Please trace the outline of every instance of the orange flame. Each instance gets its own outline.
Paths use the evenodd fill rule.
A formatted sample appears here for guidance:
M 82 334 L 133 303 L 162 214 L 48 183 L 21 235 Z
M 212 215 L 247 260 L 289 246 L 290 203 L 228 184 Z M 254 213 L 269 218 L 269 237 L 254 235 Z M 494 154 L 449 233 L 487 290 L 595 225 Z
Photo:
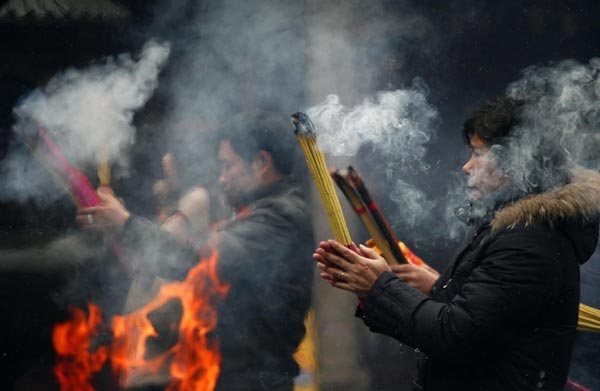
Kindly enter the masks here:
M 167 391 L 209 391 L 214 389 L 220 370 L 221 356 L 217 339 L 208 339 L 207 334 L 217 326 L 217 306 L 226 296 L 229 290 L 229 285 L 220 282 L 217 273 L 217 252 L 213 251 L 210 257 L 199 262 L 189 273 L 184 281 L 170 283 L 163 286 L 156 297 L 140 310 L 123 316 L 113 316 L 111 325 L 113 340 L 110 349 L 106 349 L 112 365 L 112 370 L 119 378 L 120 386 L 124 388 L 141 385 L 154 381 L 163 381 L 163 372 L 166 368 L 169 383 Z M 178 330 L 179 334 L 177 343 L 166 351 L 152 358 L 147 358 L 147 343 L 149 338 L 159 336 L 148 316 L 152 312 L 162 307 L 171 300 L 177 300 L 181 303 L 182 315 L 178 326 L 174 319 L 170 324 L 170 331 Z M 57 368 L 65 357 L 71 357 L 74 351 L 87 350 L 96 328 L 90 333 L 77 339 L 70 339 L 65 347 L 60 347 L 55 343 L 55 349 L 59 356 Z M 74 390 L 93 391 L 93 387 L 83 388 L 75 388 L 55 369 L 62 391 Z M 77 328 L 81 321 L 79 316 L 66 323 L 55 327 L 55 335 L 60 328 Z M 80 366 L 71 365 L 68 370 L 75 376 L 83 376 Z M 88 383 L 91 375 L 84 377 Z
M 93 304 L 89 304 L 89 317 L 87 317 L 83 310 L 76 308 L 71 308 L 72 319 L 65 323 L 56 325 L 53 330 L 52 338 L 54 347 L 58 355 L 58 359 L 54 368 L 54 373 L 61 386 L 61 391 L 94 391 L 91 382 L 93 374 L 99 371 L 106 361 L 108 350 L 105 346 L 101 346 L 93 353 L 89 352 L 92 337 L 97 335 L 99 327 L 102 323 L 102 315 L 99 307 Z

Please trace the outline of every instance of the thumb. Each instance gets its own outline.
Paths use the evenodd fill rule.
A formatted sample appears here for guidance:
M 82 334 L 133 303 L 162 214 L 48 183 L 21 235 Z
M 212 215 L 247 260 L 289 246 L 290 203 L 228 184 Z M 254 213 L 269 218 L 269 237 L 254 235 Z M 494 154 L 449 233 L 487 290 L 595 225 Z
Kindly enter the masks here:
M 377 253 L 377 252 L 370 248 L 361 244 L 359 247 L 362 255 L 370 259 L 379 259 L 380 257 Z
M 116 198 L 115 194 L 111 188 L 107 186 L 102 186 L 97 189 L 97 193 L 102 203 L 102 204 L 107 205 L 105 204 L 109 203 Z
M 99 186 L 97 189 L 98 194 L 106 194 L 114 196 L 115 194 L 111 187 L 110 186 L 102 185 L 103 186 Z

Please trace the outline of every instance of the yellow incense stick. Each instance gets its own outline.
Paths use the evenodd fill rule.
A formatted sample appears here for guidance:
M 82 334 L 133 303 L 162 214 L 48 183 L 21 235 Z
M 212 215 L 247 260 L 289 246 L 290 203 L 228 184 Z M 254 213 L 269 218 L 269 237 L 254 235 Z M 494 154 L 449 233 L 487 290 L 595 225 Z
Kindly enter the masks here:
M 577 329 L 581 331 L 600 332 L 600 310 L 586 305 L 580 302 L 579 309 L 579 316 Z
M 110 166 L 108 160 L 108 154 L 107 150 L 105 146 L 99 148 L 97 159 L 98 163 L 97 168 L 97 173 L 100 186 L 110 186 L 111 178 L 111 173 Z
M 307 115 L 302 113 L 297 113 L 292 116 L 292 121 L 296 129 L 296 137 L 305 157 L 310 171 L 312 175 L 331 226 L 332 232 L 335 239 L 345 245 L 351 245 L 352 242 L 342 210 L 322 152 L 318 147 L 313 125 Z

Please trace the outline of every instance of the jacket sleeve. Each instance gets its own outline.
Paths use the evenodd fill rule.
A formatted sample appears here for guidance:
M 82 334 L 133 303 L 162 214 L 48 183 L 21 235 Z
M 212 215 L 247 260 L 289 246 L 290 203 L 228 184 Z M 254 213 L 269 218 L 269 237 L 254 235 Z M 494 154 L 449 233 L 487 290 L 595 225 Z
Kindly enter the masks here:
M 499 233 L 487 249 L 479 266 L 475 267 L 457 295 L 448 303 L 437 301 L 408 286 L 391 273 L 385 273 L 375 283 L 366 301 L 363 316 L 365 323 L 375 331 L 383 332 L 409 345 L 420 349 L 431 356 L 461 361 L 477 360 L 497 347 L 508 342 L 521 328 L 525 327 L 537 318 L 560 280 L 558 249 L 546 230 L 534 230 L 514 229 Z

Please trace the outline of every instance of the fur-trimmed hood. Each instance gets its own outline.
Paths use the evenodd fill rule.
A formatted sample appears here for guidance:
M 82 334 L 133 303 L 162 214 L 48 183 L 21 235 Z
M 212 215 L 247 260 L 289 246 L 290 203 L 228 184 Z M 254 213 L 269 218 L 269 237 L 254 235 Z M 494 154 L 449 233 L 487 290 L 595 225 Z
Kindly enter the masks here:
M 597 230 L 598 218 L 600 211 L 600 174 L 595 171 L 581 168 L 577 168 L 571 171 L 571 181 L 564 186 L 544 193 L 528 196 L 502 208 L 496 212 L 491 223 L 492 232 L 497 232 L 506 228 L 510 229 L 520 224 L 527 226 L 535 224 L 547 224 L 553 227 L 567 225 L 569 226 L 563 230 L 575 240 L 582 239 L 580 229 L 592 225 L 592 229 Z M 586 258 L 580 261 L 584 262 L 589 256 L 581 255 Z M 586 249 L 585 253 L 591 250 Z

